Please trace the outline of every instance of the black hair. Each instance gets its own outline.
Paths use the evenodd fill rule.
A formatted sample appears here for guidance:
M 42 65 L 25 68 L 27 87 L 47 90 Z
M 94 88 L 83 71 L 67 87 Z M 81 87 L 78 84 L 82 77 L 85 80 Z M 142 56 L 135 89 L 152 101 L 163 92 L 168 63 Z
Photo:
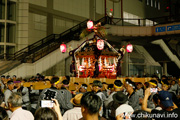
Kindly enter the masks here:
M 51 79 L 50 83 L 52 84 L 56 83 L 59 79 L 59 77 L 55 76 Z
M 114 85 L 113 84 L 109 84 L 108 87 L 108 89 L 112 89 Z
M 34 116 L 35 120 L 58 120 L 58 117 L 56 113 L 53 109 L 47 108 L 41 108 L 36 111 Z
M 97 86 L 101 88 L 102 88 L 102 84 L 101 81 L 97 80 L 94 80 L 93 82 L 93 86 Z
M 8 115 L 5 109 L 1 107 L 0 108 L 0 120 L 9 120 Z
M 78 82 L 74 82 L 74 84 L 79 85 L 79 83 Z
M 70 82 L 70 76 L 65 76 L 68 81 Z
M 108 84 L 106 82 L 102 82 L 102 84 Z
M 11 80 L 6 83 L 9 84 L 15 83 Z
M 87 87 L 87 84 L 82 84 L 82 86 Z
M 66 79 L 67 80 L 63 80 L 62 82 L 64 85 L 68 85 L 69 83 L 70 82 Z
M 99 113 L 99 111 L 101 107 L 102 103 L 101 98 L 94 93 L 92 92 L 88 92 L 84 94 L 81 99 L 81 106 L 85 107 L 87 109 L 89 114 L 92 115 L 98 113 Z
M 115 79 L 114 84 L 119 87 L 123 85 L 121 81 L 120 80 L 116 80 Z
M 153 96 L 153 100 L 157 105 L 158 103 L 159 98 L 160 99 L 158 94 L 154 94 Z

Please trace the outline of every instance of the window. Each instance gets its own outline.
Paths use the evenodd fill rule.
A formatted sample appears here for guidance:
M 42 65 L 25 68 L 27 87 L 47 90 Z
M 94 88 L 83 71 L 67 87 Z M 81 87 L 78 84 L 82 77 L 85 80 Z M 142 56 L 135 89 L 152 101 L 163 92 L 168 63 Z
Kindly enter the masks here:
M 149 0 L 146 0 L 146 4 L 149 5 Z
M 153 0 L 151 0 L 151 7 L 153 7 Z
M 158 2 L 158 10 L 160 10 L 160 2 Z
M 142 2 L 142 0 L 138 0 L 141 2 Z
M 155 8 L 157 8 L 157 2 L 155 0 L 154 3 Z

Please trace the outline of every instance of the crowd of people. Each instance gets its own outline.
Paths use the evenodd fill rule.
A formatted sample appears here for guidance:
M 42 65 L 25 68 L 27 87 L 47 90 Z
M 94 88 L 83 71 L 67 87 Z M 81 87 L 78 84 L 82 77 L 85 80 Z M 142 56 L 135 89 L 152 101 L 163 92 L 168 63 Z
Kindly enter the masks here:
M 36 76 L 31 78 L 27 80 L 21 78 L 17 78 L 15 74 L 13 77 L 2 75 L 0 83 L 0 120 L 43 120 L 110 120 L 131 120 L 173 119 L 180 119 L 180 108 L 179 110 L 180 102 L 180 79 L 173 78 L 169 78 L 166 76 L 162 76 L 160 80 L 158 77 L 156 77 L 149 81 L 144 83 L 138 82 L 134 82 L 130 79 L 126 79 L 125 81 L 115 80 L 113 84 L 107 84 L 106 82 L 102 82 L 98 80 L 94 80 L 91 84 L 74 82 L 74 90 L 70 90 L 69 87 L 71 81 L 69 76 L 64 77 L 62 81 L 59 77 L 53 76 L 51 80 L 46 79 L 38 73 Z M 33 82 L 42 81 L 50 81 L 52 87 L 41 90 L 35 90 L 31 87 L 28 88 L 23 86 L 23 83 L 29 81 Z

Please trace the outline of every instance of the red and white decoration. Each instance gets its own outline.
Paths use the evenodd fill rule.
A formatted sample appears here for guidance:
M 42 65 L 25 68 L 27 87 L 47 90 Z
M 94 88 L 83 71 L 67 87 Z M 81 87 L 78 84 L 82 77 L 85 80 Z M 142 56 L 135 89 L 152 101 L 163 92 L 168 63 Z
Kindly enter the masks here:
M 89 20 L 87 23 L 87 28 L 89 29 L 93 29 L 94 27 L 93 21 Z
M 60 51 L 63 53 L 67 52 L 66 51 L 66 45 L 65 44 L 61 44 L 60 47 Z
M 98 40 L 97 43 L 97 47 L 99 50 L 103 50 L 104 48 L 104 40 Z
M 128 44 L 126 47 L 127 52 L 130 53 L 133 51 L 133 45 L 132 44 Z

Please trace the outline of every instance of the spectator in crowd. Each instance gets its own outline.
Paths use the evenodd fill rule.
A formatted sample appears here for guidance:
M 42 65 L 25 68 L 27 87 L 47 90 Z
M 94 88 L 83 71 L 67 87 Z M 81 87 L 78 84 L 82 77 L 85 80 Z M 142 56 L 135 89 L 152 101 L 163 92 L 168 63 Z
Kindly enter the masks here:
M 116 119 L 118 120 L 122 117 L 126 120 L 130 119 L 131 120 L 131 115 L 133 114 L 134 110 L 130 105 L 126 104 L 123 104 L 119 106 L 116 110 Z
M 139 96 L 135 91 L 136 87 L 134 81 L 133 83 L 130 79 L 126 79 L 125 84 L 126 91 L 128 92 L 128 97 L 129 101 L 128 99 L 128 104 L 133 107 L 134 110 L 139 110 L 140 109 L 139 102 Z
M 5 108 L 4 95 L 0 90 L 0 107 L 1 107 Z
M 82 120 L 107 120 L 104 118 L 99 116 L 99 112 L 101 108 L 102 104 L 102 99 L 101 101 L 100 97 L 95 94 L 91 92 L 88 92 L 84 94 L 81 99 L 81 110 L 83 118 L 79 119 Z
M 4 93 L 6 106 L 8 106 L 7 102 L 9 97 L 10 97 L 13 91 L 12 90 L 14 89 L 14 85 L 13 81 L 8 81 L 7 84 L 7 88 L 5 92 Z
M 178 85 L 175 80 L 172 80 L 171 82 L 171 86 L 169 90 L 170 92 L 174 92 L 175 95 L 179 94 L 178 93 L 179 86 Z
M 0 120 L 9 120 L 8 115 L 5 109 L 6 108 L 0 107 Z
M 12 80 L 15 81 L 16 81 L 16 77 L 17 79 L 16 75 L 13 75 Z
M 79 89 L 79 93 L 83 93 L 83 94 L 87 92 L 87 86 L 88 88 L 87 84 L 85 84 L 83 83 Z
M 93 90 L 96 94 L 97 95 L 101 98 L 102 102 L 102 106 L 100 107 L 102 107 L 99 113 L 101 117 L 103 114 L 104 113 L 105 115 L 104 111 L 105 113 L 105 109 L 103 105 L 105 104 L 103 104 L 106 99 L 106 97 L 102 91 L 102 85 L 101 81 L 97 80 L 94 80 L 93 83 Z
M 6 88 L 6 84 L 5 86 L 6 80 L 4 74 L 3 76 L 2 74 L 0 83 L 1 87 L 1 91 L 4 92 Z
M 158 94 L 154 94 L 153 96 L 153 100 L 155 107 L 155 109 L 159 110 L 163 110 L 162 109 L 160 106 L 160 99 Z
M 162 85 L 162 90 L 166 91 L 170 91 L 169 92 L 171 95 L 174 103 L 177 104 L 178 104 L 178 100 L 174 91 L 170 90 L 170 85 L 168 81 L 169 80 L 163 79 L 165 80 L 161 81 Z
M 28 88 L 23 86 L 23 84 L 21 84 L 21 81 L 14 81 L 14 82 L 16 89 L 13 90 L 13 92 L 17 92 L 21 94 L 22 95 L 23 103 L 22 108 L 30 111 L 31 109 L 31 105 L 29 95 L 29 89 Z
M 63 120 L 80 120 L 78 119 L 82 118 L 81 107 L 81 99 L 83 95 L 83 94 L 81 93 L 77 94 L 73 99 L 72 97 L 71 102 L 74 106 L 75 107 L 65 112 L 63 116 Z
M 32 86 L 30 88 L 30 94 L 29 98 L 30 96 L 31 108 L 31 112 L 34 114 L 35 113 L 38 102 L 39 94 L 40 96 L 40 91 L 38 90 L 34 90 Z
M 109 107 L 110 112 L 109 113 L 109 119 L 114 120 L 116 119 L 115 112 L 117 108 L 121 105 L 125 104 L 128 100 L 128 97 L 121 91 L 117 91 L 117 93 L 116 91 L 114 95 L 113 93 L 113 100 L 108 107 Z
M 111 102 L 113 102 L 113 96 L 116 92 L 121 91 L 123 91 L 124 87 L 123 89 L 123 85 L 121 81 L 119 80 L 115 80 L 114 82 L 113 89 L 114 87 L 114 92 L 112 92 L 106 100 L 105 103 L 106 108 L 108 108 L 112 105 Z
M 148 88 L 145 90 L 145 94 L 142 106 L 142 110 L 144 110 L 150 113 L 156 115 L 152 117 L 154 117 L 154 119 L 162 120 L 167 119 L 171 120 L 172 119 L 176 119 L 180 120 L 180 109 L 174 104 L 173 103 L 171 94 L 167 91 L 159 91 L 158 93 L 160 100 L 160 108 L 161 106 L 162 110 L 151 109 L 147 107 L 147 101 L 149 96 L 151 95 L 150 88 Z
M 150 97 L 149 95 L 148 102 L 148 107 L 152 109 L 156 108 L 155 107 L 155 105 L 152 99 L 153 99 L 153 95 L 157 93 L 153 92 L 152 93 Z M 158 86 L 156 85 L 158 85 L 156 80 L 150 80 L 148 83 L 148 88 L 153 89 L 158 89 Z
M 53 109 L 49 108 L 45 108 L 47 107 L 43 108 L 39 108 L 36 112 L 34 116 L 35 118 L 35 120 L 58 120 L 58 118 L 57 114 Z
M 35 116 L 35 120 L 63 120 L 60 109 L 59 110 L 60 107 L 58 101 L 56 99 L 52 99 L 53 102 L 54 100 L 53 109 L 49 108 L 39 108 L 36 112 L 34 116 Z
M 103 86 L 102 91 L 107 98 L 109 95 L 109 91 L 111 90 L 108 90 L 108 84 L 105 82 L 102 83 Z
M 40 106 L 40 101 L 42 100 L 46 100 L 57 99 L 57 100 L 60 105 L 62 114 L 67 110 L 73 108 L 73 106 L 71 102 L 70 104 L 70 100 L 72 97 L 71 93 L 67 90 L 66 89 L 65 87 L 64 90 L 59 90 L 57 89 L 59 85 L 60 83 L 61 85 L 60 79 L 59 81 L 59 77 L 55 77 L 55 75 L 51 80 L 51 88 L 44 89 L 41 93 L 39 97 L 38 102 L 37 108 L 41 107 Z
M 10 75 L 7 75 L 6 77 L 6 81 L 12 80 L 11 79 Z
M 22 109 L 22 105 L 23 101 L 22 100 L 22 96 L 18 93 L 12 93 L 8 100 L 8 105 L 10 110 L 13 112 L 11 116 L 10 115 L 10 120 L 34 120 L 34 118 L 31 112 Z
M 137 87 L 136 93 L 138 94 L 139 98 L 143 99 L 142 98 L 144 97 L 143 84 L 141 82 L 137 82 L 139 83 L 136 83 L 136 89 Z

